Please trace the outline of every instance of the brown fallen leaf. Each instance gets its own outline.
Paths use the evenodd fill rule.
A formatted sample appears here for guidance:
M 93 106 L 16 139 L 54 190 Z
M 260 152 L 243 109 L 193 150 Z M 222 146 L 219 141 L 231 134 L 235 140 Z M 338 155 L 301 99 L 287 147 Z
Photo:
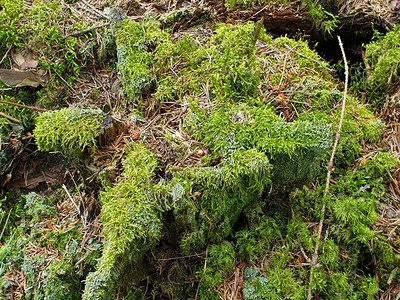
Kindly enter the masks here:
M 39 70 L 33 70 L 23 71 L 11 69 L 0 69 L 0 80 L 5 84 L 12 87 L 20 87 L 27 86 L 36 87 L 39 85 L 43 86 L 47 84 L 49 79 L 49 74 L 43 74 L 43 72 Z
M 18 66 L 20 70 L 36 69 L 38 66 L 38 61 L 34 56 L 34 52 L 30 49 L 25 49 L 23 50 L 18 50 L 14 52 L 12 56 L 14 61 Z

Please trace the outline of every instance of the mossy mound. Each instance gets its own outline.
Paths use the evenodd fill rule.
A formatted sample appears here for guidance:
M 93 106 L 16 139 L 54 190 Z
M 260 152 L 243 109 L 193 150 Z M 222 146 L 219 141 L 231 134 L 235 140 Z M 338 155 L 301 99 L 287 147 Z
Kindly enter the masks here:
M 101 194 L 102 208 L 101 216 L 103 224 L 104 246 L 102 257 L 98 263 L 96 272 L 89 274 L 86 280 L 85 291 L 82 299 L 112 299 L 118 285 L 124 286 L 123 278 L 128 278 L 130 284 L 141 277 L 141 273 L 138 269 L 145 253 L 155 245 L 161 234 L 161 225 L 160 212 L 152 192 L 156 187 L 153 182 L 154 172 L 157 167 L 157 161 L 152 153 L 140 144 L 133 144 L 126 149 L 127 154 L 123 162 L 124 170 L 117 183 L 113 186 L 106 187 L 105 191 Z M 134 272 L 128 269 L 135 268 Z M 128 276 L 124 272 L 130 272 Z
M 164 14 L 159 19 L 148 13 L 140 18 L 141 22 L 131 21 L 120 7 L 104 10 L 111 28 L 91 40 L 93 30 L 102 31 L 101 27 L 93 27 L 91 33 L 79 31 L 86 26 L 76 23 L 64 32 L 58 26 L 60 7 L 58 2 L 34 1 L 30 9 L 19 1 L 4 1 L 4 9 L 0 11 L 0 53 L 6 56 L 7 47 L 30 47 L 40 58 L 39 64 L 53 75 L 48 85 L 30 99 L 14 97 L 18 103 L 40 104 L 50 107 L 59 106 L 60 82 L 69 91 L 86 91 L 93 88 L 92 80 L 107 93 L 101 105 L 102 89 L 93 89 L 92 101 L 124 122 L 123 134 L 97 151 L 90 151 L 92 156 L 83 155 L 87 149 L 97 150 L 97 139 L 107 118 L 101 109 L 66 108 L 42 114 L 38 117 L 13 107 L 0 105 L 0 109 L 15 117 L 20 113 L 26 128 L 36 121 L 34 133 L 40 151 L 60 151 L 66 160 L 73 158 L 85 172 L 70 172 L 78 195 L 69 194 L 57 207 L 45 197 L 30 193 L 9 215 L 19 225 L 7 226 L 8 216 L 2 205 L 0 212 L 5 236 L 1 235 L 0 268 L 4 279 L 0 283 L 4 294 L 22 290 L 21 284 L 13 289 L 12 279 L 23 273 L 27 282 L 23 297 L 27 299 L 153 299 L 217 299 L 221 297 L 253 299 L 306 299 L 307 290 L 317 298 L 368 299 L 397 280 L 400 261 L 394 250 L 399 245 L 377 231 L 376 203 L 387 199 L 389 175 L 398 162 L 386 152 L 362 154 L 380 140 L 385 125 L 377 120 L 369 108 L 352 95 L 347 95 L 347 104 L 329 195 L 325 195 L 326 165 L 338 125 L 344 87 L 332 74 L 331 66 L 320 58 L 302 39 L 274 38 L 261 27 L 262 23 L 211 24 L 208 10 L 186 8 Z M 335 26 L 336 18 L 307 0 L 300 10 L 308 10 L 310 18 L 328 34 Z M 242 6 L 290 2 L 284 1 L 250 1 L 226 1 L 230 13 Z M 390 51 L 397 41 L 394 36 L 379 47 L 379 56 Z M 377 72 L 392 74 L 390 86 L 395 86 L 397 73 L 395 64 L 393 69 L 384 68 Z M 321 235 L 317 231 L 324 203 L 327 207 Z M 320 244 L 317 265 L 310 266 L 316 244 Z M 82 75 L 80 63 L 93 67 L 93 72 Z M 2 99 L 12 100 L 16 93 L 8 90 Z M 131 5 L 140 8 L 141 4 L 128 1 L 121 6 Z M 85 97 L 78 102 L 87 106 L 90 99 Z M 379 59 L 372 64 L 376 71 L 380 68 Z M 74 103 L 66 92 L 63 101 Z M 69 6 L 77 10 L 85 9 L 79 4 Z M 42 252 L 56 258 L 51 263 Z M 122 83 L 122 90 L 116 77 L 118 72 Z M 0 164 L 10 159 L 3 155 Z M 109 94 L 108 84 L 114 86 Z
M 150 96 L 155 100 L 152 105 L 164 106 L 170 104 L 186 106 L 184 128 L 192 138 L 206 147 L 209 154 L 203 158 L 200 166 L 171 167 L 166 169 L 167 176 L 156 185 L 153 178 L 157 162 L 140 143 L 129 147 L 124 165 L 125 171 L 116 185 L 107 188 L 102 195 L 105 248 L 97 270 L 87 278 L 85 299 L 111 299 L 120 276 L 131 266 L 139 267 L 146 252 L 156 245 L 156 241 L 161 238 L 162 213 L 168 214 L 169 224 L 163 227 L 173 228 L 174 234 L 169 235 L 168 242 L 179 245 L 180 253 L 190 254 L 213 244 L 208 261 L 210 269 L 203 274 L 200 289 L 202 298 L 217 297 L 213 290 L 231 270 L 234 258 L 233 246 L 225 240 L 234 236 L 240 259 L 260 259 L 261 247 L 274 248 L 273 243 L 257 243 L 259 238 L 270 238 L 280 243 L 285 234 L 299 233 L 305 250 L 311 251 L 316 237 L 307 235 L 307 227 L 301 220 L 295 219 L 285 228 L 284 222 L 271 216 L 260 218 L 260 214 L 253 215 L 244 213 L 247 208 L 259 207 L 260 212 L 264 211 L 261 198 L 278 187 L 293 188 L 310 182 L 324 173 L 321 164 L 327 158 L 339 117 L 335 108 L 342 96 L 337 83 L 330 74 L 329 67 L 303 42 L 285 38 L 273 39 L 262 31 L 257 36 L 255 24 L 251 23 L 234 26 L 222 24 L 216 26 L 214 35 L 195 36 L 190 34 L 174 39 L 153 18 L 145 18 L 142 23 L 125 21 L 117 27 L 116 36 L 119 69 L 127 99 L 136 103 L 137 107 L 146 109 Z M 338 149 L 338 165 L 345 167 L 356 159 L 361 151 L 361 143 L 378 141 L 383 128 L 370 111 L 351 97 L 344 122 L 343 136 Z M 284 283 L 278 273 L 291 259 L 289 252 L 281 248 L 274 268 L 270 268 L 271 284 L 266 287 L 264 280 L 255 280 L 261 296 L 266 290 L 275 291 L 276 298 L 283 295 L 278 289 L 289 293 L 293 299 L 301 299 L 306 289 L 299 281 L 308 274 L 286 269 L 287 279 Z M 235 232 L 235 227 L 242 214 L 255 233 L 243 228 Z M 330 277 L 313 286 L 314 290 L 324 289 L 322 282 L 329 282 Z M 333 243 L 326 253 L 337 254 L 337 246 Z M 331 259 L 328 266 L 333 267 L 335 259 Z M 323 276 L 316 270 L 315 278 Z M 141 219 L 150 222 L 145 226 Z M 172 290 L 164 286 L 170 295 Z

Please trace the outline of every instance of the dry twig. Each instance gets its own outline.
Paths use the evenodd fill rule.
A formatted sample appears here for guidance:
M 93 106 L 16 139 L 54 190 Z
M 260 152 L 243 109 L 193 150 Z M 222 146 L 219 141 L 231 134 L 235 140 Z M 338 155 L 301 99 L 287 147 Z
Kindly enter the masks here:
M 93 31 L 100 28 L 105 27 L 110 25 L 110 23 L 104 23 L 106 24 L 101 24 L 90 28 L 75 32 L 70 34 L 66 36 L 65 36 L 64 40 L 65 39 L 69 37 L 72 37 L 87 33 L 91 31 Z
M 3 117 L 9 120 L 14 123 L 21 124 L 23 123 L 21 121 L 6 114 L 2 112 L 0 112 L 0 117 Z
M 312 256 L 311 263 L 311 269 L 318 267 L 317 261 L 318 259 L 318 251 L 322 235 L 322 231 L 326 206 L 326 202 L 325 197 L 329 192 L 330 180 L 333 170 L 335 153 L 340 139 L 342 127 L 345 111 L 346 101 L 348 86 L 348 76 L 349 78 L 348 70 L 348 66 L 342 42 L 340 37 L 338 35 L 338 40 L 344 61 L 345 67 L 345 86 L 339 123 L 334 142 L 333 148 L 329 162 L 328 167 L 326 183 L 324 193 L 323 201 L 323 205 L 321 211 L 321 217 L 318 228 L 318 239 L 315 246 L 315 250 Z M 312 295 L 311 286 L 313 279 L 313 275 L 311 271 L 310 273 L 309 286 L 307 299 L 309 300 L 313 297 Z
M 6 104 L 9 105 L 16 106 L 22 108 L 26 108 L 32 110 L 39 111 L 43 112 L 48 111 L 47 109 L 39 108 L 31 106 L 28 106 L 17 103 L 1 100 L 0 99 L 0 103 Z

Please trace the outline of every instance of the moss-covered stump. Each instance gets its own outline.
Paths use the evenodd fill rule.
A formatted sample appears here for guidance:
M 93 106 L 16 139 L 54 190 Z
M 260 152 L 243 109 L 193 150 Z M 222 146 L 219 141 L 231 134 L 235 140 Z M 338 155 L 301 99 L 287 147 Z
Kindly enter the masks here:
M 311 252 L 315 237 L 306 235 L 307 224 L 296 217 L 291 223 L 282 211 L 266 212 L 264 199 L 270 191 L 293 190 L 324 175 L 323 163 L 327 159 L 339 118 L 338 107 L 343 96 L 339 84 L 331 74 L 330 66 L 302 41 L 296 41 L 285 37 L 274 39 L 262 30 L 259 34 L 254 23 L 235 25 L 218 24 L 210 29 L 207 24 L 184 35 L 170 35 L 154 18 L 146 17 L 141 23 L 125 21 L 117 28 L 116 39 L 118 54 L 118 65 L 128 105 L 135 103 L 137 108 L 147 114 L 162 110 L 168 111 L 180 106 L 185 121 L 179 129 L 208 150 L 198 165 L 169 166 L 153 197 L 157 198 L 170 223 L 163 226 L 175 232 L 166 235 L 167 242 L 179 247 L 181 254 L 195 253 L 211 244 L 212 256 L 206 260 L 211 269 L 201 273 L 200 295 L 202 299 L 217 297 L 214 289 L 231 270 L 234 258 L 254 262 L 260 259 L 267 249 L 280 249 L 274 260 L 277 268 L 270 269 L 272 281 L 267 288 L 262 276 L 247 284 L 248 299 L 274 291 L 276 297 L 284 297 L 284 289 L 292 299 L 301 299 L 307 288 L 296 280 L 305 281 L 310 272 L 304 269 L 301 274 L 290 269 L 286 270 L 287 280 L 283 283 L 278 273 L 291 259 L 289 251 L 273 244 L 282 243 L 285 235 L 299 232 L 304 247 Z M 378 141 L 385 125 L 376 119 L 370 110 L 350 95 L 336 159 L 336 167 L 345 169 L 360 156 L 363 144 Z M 166 287 L 164 283 L 158 285 L 171 296 L 183 294 L 181 289 Z M 100 275 L 97 279 L 110 278 L 104 286 L 111 285 L 116 279 L 112 273 Z M 366 278 L 363 282 L 374 290 L 375 283 Z M 240 230 L 235 229 L 241 216 L 245 223 Z M 261 290 L 251 296 L 253 282 Z M 173 144 L 178 142 L 166 134 L 164 138 Z M 337 248 L 334 244 L 326 253 L 336 253 Z M 228 239 L 235 241 L 236 256 Z M 153 182 L 145 189 L 152 192 L 155 186 Z M 129 258 L 130 263 L 138 264 L 138 258 Z M 176 147 L 177 153 L 184 148 L 190 153 L 190 148 Z M 168 125 L 167 116 L 159 122 Z M 322 290 L 318 282 L 313 291 Z M 89 279 L 96 281 L 94 272 Z M 260 242 L 261 238 L 272 242 Z M 317 214 L 309 219 L 319 218 Z M 179 153 L 183 157 L 188 153 Z
M 127 154 L 123 162 L 124 171 L 115 185 L 107 187 L 101 195 L 102 208 L 101 217 L 103 225 L 104 249 L 96 271 L 88 275 L 83 298 L 88 300 L 101 299 L 113 299 L 115 291 L 117 286 L 124 286 L 124 277 L 129 279 L 130 283 L 135 282 L 135 278 L 140 279 L 142 266 L 140 264 L 145 253 L 155 245 L 160 237 L 161 225 L 161 215 L 152 191 L 156 188 L 153 181 L 154 173 L 157 167 L 157 161 L 153 154 L 141 144 L 133 144 L 126 149 Z
M 254 149 L 265 154 L 271 161 L 274 171 L 273 178 L 275 183 L 280 184 L 306 183 L 314 179 L 320 172 L 320 166 L 321 160 L 332 143 L 332 132 L 331 125 L 324 120 L 319 122 L 301 121 L 287 122 L 276 114 L 275 110 L 267 106 L 257 107 L 245 103 L 241 104 L 222 105 L 214 110 L 208 117 L 204 110 L 196 109 L 188 115 L 186 124 L 190 133 L 197 139 L 207 145 L 214 155 L 218 155 L 228 159 L 232 153 L 246 149 Z

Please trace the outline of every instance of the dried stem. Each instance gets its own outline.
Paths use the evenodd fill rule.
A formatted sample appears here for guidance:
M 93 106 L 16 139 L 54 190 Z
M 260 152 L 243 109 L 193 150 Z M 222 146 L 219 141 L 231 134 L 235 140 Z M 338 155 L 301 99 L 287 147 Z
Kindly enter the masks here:
M 347 61 L 342 42 L 340 36 L 338 36 L 338 40 L 345 66 L 345 86 L 339 123 L 334 142 L 333 148 L 328 166 L 327 176 L 323 200 L 323 205 L 321 211 L 321 217 L 318 228 L 318 239 L 315 246 L 315 250 L 312 256 L 311 263 L 311 269 L 318 267 L 317 261 L 318 259 L 318 251 L 322 236 L 322 232 L 325 212 L 326 208 L 326 202 L 325 197 L 329 192 L 330 180 L 333 169 L 335 153 L 340 139 L 343 121 L 345 113 L 346 101 L 348 89 L 348 76 L 349 78 L 348 70 L 348 66 Z M 313 296 L 311 289 L 311 285 L 313 280 L 313 276 L 311 271 L 310 275 L 308 293 L 307 299 L 311 300 Z
M 110 25 L 110 23 L 104 23 L 106 24 L 102 24 L 95 26 L 94 27 L 79 31 L 72 33 L 66 36 L 65 37 L 65 38 L 72 37 L 80 35 L 96 30 L 100 28 L 105 27 Z
M 28 106 L 17 103 L 1 100 L 0 99 L 0 103 L 7 104 L 7 105 L 16 106 L 22 108 L 26 108 L 31 110 L 44 112 L 48 111 L 47 109 L 39 108 L 31 106 Z
M 23 123 L 21 121 L 6 114 L 2 112 L 0 112 L 0 117 L 3 117 L 9 120 L 14 123 L 21 124 Z

